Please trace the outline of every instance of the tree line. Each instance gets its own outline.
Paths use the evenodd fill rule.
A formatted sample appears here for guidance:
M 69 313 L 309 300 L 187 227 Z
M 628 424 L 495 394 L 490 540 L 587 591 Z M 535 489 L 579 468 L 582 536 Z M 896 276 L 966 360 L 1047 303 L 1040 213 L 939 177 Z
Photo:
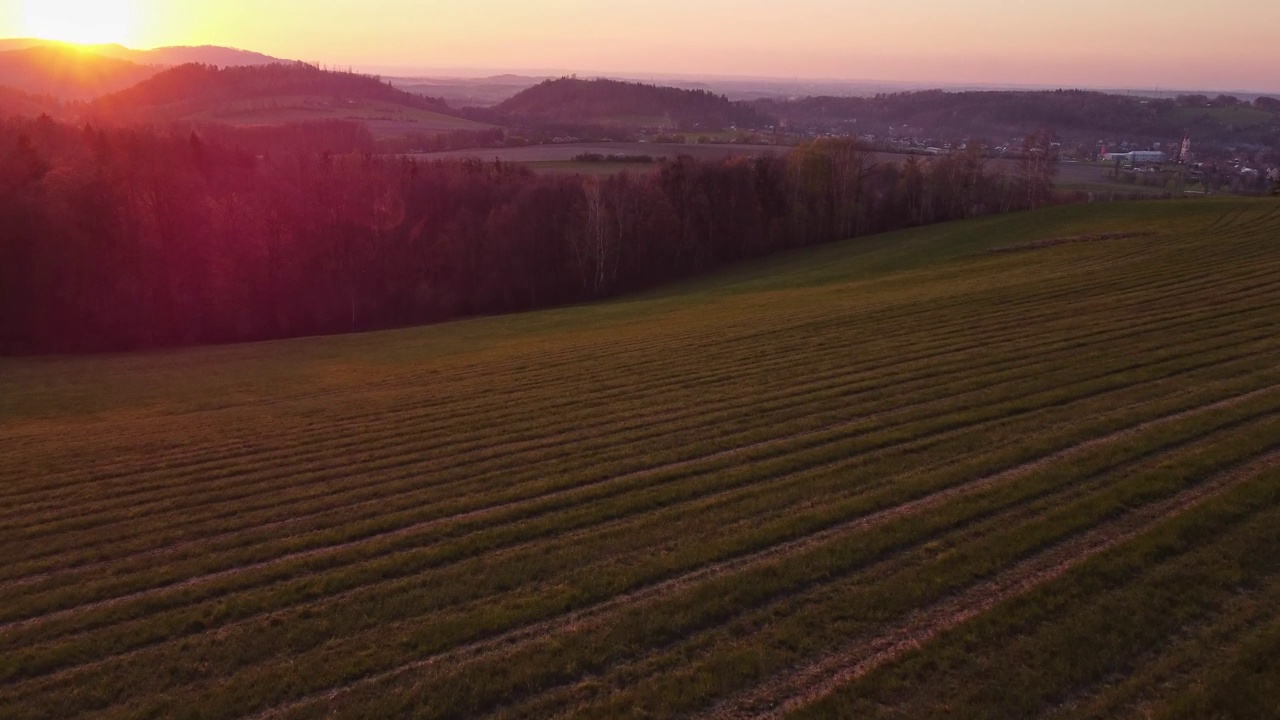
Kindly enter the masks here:
M 536 175 L 520 165 L 474 161 L 426 162 L 369 153 L 252 154 L 221 136 L 73 126 L 45 119 L 0 121 L 0 349 L 6 353 L 93 352 L 370 330 L 571 303 L 628 292 L 778 251 L 916 225 L 1023 208 L 1049 201 L 1050 165 L 1030 161 L 1023 172 L 992 171 L 979 150 L 927 160 L 884 162 L 853 140 L 825 140 L 795 149 L 789 156 L 700 161 L 684 157 L 609 177 Z
M 1280 100 L 1266 96 L 1259 96 L 1251 103 L 1232 95 L 1220 94 L 1213 98 L 1203 94 L 1178 94 L 1175 99 L 1175 104 L 1180 107 L 1202 108 L 1206 107 L 1225 108 L 1252 106 L 1257 109 L 1273 112 L 1280 112 Z

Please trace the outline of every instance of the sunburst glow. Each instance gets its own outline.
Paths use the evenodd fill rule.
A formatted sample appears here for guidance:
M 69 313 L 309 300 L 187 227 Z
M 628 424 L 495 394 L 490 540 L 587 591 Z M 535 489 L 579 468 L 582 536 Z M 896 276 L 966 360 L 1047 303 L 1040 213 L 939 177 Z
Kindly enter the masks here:
M 126 44 L 133 40 L 135 29 L 135 0 L 22 0 L 21 20 L 25 26 L 25 34 L 32 37 L 83 44 L 117 43 Z

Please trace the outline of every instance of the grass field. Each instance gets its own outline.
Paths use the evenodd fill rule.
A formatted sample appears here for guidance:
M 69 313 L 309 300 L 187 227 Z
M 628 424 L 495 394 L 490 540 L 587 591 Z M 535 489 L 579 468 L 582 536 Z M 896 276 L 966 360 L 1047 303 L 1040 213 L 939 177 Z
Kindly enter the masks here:
M 1065 191 L 1079 191 L 1092 193 L 1099 199 L 1105 200 L 1113 196 L 1117 198 L 1127 198 L 1131 196 L 1166 197 L 1173 191 L 1169 188 L 1148 186 L 1123 182 L 1114 177 L 1115 169 L 1113 163 L 1103 162 L 1080 162 L 1076 163 L 1060 163 L 1055 181 L 1056 188 Z M 1185 188 L 1193 192 L 1204 190 L 1200 184 L 1192 184 Z M 1016 170 L 1011 164 L 1010 171 Z M 1161 178 L 1167 179 L 1167 174 Z
M 905 232 L 799 252 L 670 289 L 608 303 L 377 334 L 100 358 L 0 361 L 0 718 L 633 717 L 1261 718 L 1280 714 L 1280 371 L 1280 202 L 1206 200 L 1065 207 Z
M 269 101 L 247 101 L 226 103 L 214 109 L 202 112 L 186 119 L 216 122 L 239 126 L 265 126 L 326 120 L 363 120 L 375 137 L 395 137 L 411 132 L 434 134 L 463 130 L 483 130 L 491 126 L 461 118 L 387 102 L 365 101 L 342 101 L 325 97 L 290 96 L 274 98 Z M 263 107 L 264 102 L 270 102 L 271 107 Z

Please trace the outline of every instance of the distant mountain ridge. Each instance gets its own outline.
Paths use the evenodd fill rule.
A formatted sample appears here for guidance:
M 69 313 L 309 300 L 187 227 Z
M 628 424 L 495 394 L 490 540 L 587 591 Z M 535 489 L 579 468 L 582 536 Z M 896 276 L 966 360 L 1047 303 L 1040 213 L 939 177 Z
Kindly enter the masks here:
M 287 62 L 289 61 L 256 52 L 219 46 L 172 46 L 143 50 L 133 49 L 117 44 L 82 45 L 32 38 L 0 39 L 0 52 L 38 47 L 53 47 L 74 50 L 141 65 L 174 66 L 191 63 L 227 66 L 260 65 Z
M 218 46 L 181 46 L 165 47 L 142 51 L 116 46 L 108 46 L 107 56 L 142 64 L 174 66 L 193 63 L 222 66 L 250 66 L 288 62 L 282 59 L 255 52 Z
M 136 50 L 117 45 L 98 45 L 86 46 L 35 39 L 0 39 L 0 86 L 39 96 L 52 96 L 62 100 L 89 100 L 124 89 L 149 78 L 169 67 L 195 63 L 225 67 L 238 66 L 256 66 L 285 62 L 260 53 L 216 46 L 159 48 L 151 50 Z
M 65 100 L 86 100 L 127 87 L 154 75 L 160 69 L 65 47 L 46 45 L 38 45 L 0 52 L 0 86 L 35 95 L 49 95 Z

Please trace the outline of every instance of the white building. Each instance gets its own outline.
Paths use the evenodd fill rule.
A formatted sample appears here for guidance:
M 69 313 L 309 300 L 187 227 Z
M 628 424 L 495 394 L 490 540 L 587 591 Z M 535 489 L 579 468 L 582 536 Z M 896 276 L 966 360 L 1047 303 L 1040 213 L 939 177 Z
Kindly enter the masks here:
M 1168 157 L 1166 153 L 1159 151 L 1133 151 L 1125 153 L 1107 153 L 1102 156 L 1104 160 L 1112 161 L 1119 160 L 1128 164 L 1133 165 L 1144 163 L 1163 163 L 1168 162 Z

